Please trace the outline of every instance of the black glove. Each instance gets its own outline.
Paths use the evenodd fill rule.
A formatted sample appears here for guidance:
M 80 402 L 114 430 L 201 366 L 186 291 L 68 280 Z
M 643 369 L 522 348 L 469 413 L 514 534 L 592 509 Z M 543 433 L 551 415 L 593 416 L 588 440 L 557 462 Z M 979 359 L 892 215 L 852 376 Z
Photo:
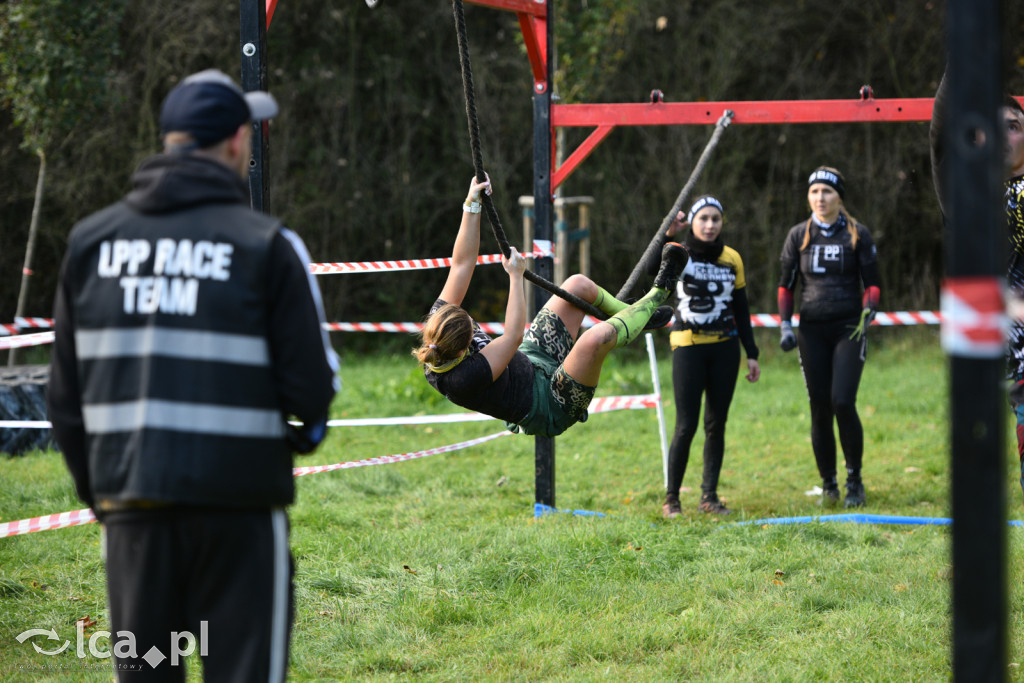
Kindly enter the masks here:
M 780 348 L 785 352 L 790 351 L 797 346 L 797 340 L 792 328 L 791 322 L 787 321 L 783 321 L 780 326 L 781 335 L 780 342 Z
M 296 426 L 289 423 L 286 430 L 286 440 L 293 452 L 302 455 L 310 453 L 323 441 L 327 430 L 327 422 L 326 417 L 312 423 Z

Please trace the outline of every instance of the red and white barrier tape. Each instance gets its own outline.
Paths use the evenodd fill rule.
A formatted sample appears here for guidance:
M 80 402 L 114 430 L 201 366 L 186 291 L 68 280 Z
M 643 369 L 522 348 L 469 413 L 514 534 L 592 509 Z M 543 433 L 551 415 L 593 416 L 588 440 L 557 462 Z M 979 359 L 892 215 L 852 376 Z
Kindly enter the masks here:
M 936 311 L 897 311 L 893 312 L 877 312 L 871 326 L 903 326 L 926 325 L 936 325 L 941 323 L 942 317 L 941 313 Z M 753 327 L 780 327 L 780 316 L 776 314 L 751 314 L 751 322 Z M 799 326 L 799 315 L 793 315 L 793 327 Z
M 297 477 L 315 473 L 400 462 L 463 449 L 484 443 L 502 436 L 511 435 L 510 431 L 504 431 L 459 443 L 411 453 L 383 456 L 336 464 L 293 468 L 293 475 Z M 87 524 L 96 521 L 92 511 L 87 508 L 80 510 L 42 516 L 11 522 L 0 522 L 0 538 L 65 527 Z M 655 394 L 643 395 L 603 397 L 592 400 L 589 412 L 593 414 L 628 409 L 642 409 L 657 406 L 657 398 Z M 434 418 L 435 422 L 473 421 L 495 419 L 475 413 L 452 415 L 421 416 L 401 418 L 381 418 L 366 420 L 332 420 L 328 424 L 334 426 L 344 425 L 352 426 L 367 424 L 422 424 L 421 420 L 427 417 Z M 6 422 L 0 422 L 0 427 L 6 426 Z
M 0 523 L 0 538 L 65 527 L 87 524 L 95 521 L 95 517 L 89 508 L 79 510 L 48 515 L 12 522 Z
M 343 332 L 413 333 L 420 332 L 425 324 L 417 322 L 336 322 L 323 324 L 323 328 L 328 331 Z M 878 312 L 871 326 L 900 326 L 937 325 L 942 322 L 942 313 L 937 311 L 898 311 L 894 312 Z M 53 343 L 53 332 L 46 332 L 0 338 L 0 350 Z M 753 327 L 770 328 L 779 327 L 780 321 L 778 314 L 752 314 L 751 319 Z M 503 323 L 480 323 L 481 330 L 489 334 L 504 334 Z M 40 318 L 26 319 L 40 322 L 34 327 L 44 327 L 52 324 L 52 320 Z M 583 327 L 589 327 L 596 323 L 596 319 L 588 316 L 584 320 Z M 3 329 L 18 330 L 18 325 L 3 325 Z M 799 315 L 793 317 L 794 326 L 799 327 Z
M 309 263 L 310 272 L 315 275 L 376 272 L 387 272 L 399 270 L 416 270 L 446 268 L 451 266 L 451 258 L 438 258 L 434 259 L 415 259 L 392 261 L 353 262 L 325 263 Z M 546 241 L 535 241 L 533 252 L 521 254 L 528 258 L 535 258 L 552 255 L 551 243 Z M 501 263 L 501 254 L 479 255 L 476 262 L 480 265 Z
M 54 339 L 54 333 L 53 331 L 38 333 L 13 336 L 0 338 L 0 350 L 33 346 L 52 343 Z
M 395 426 L 458 423 L 484 421 L 497 419 L 490 416 L 474 412 L 396 417 L 388 418 L 384 417 L 352 419 L 334 419 L 327 422 L 328 427 Z M 613 411 L 631 409 L 644 409 L 656 407 L 658 399 L 656 394 L 647 394 L 643 395 L 629 395 L 606 397 L 600 397 L 593 399 L 588 409 L 589 414 L 596 414 Z M 0 428 L 47 429 L 53 427 L 49 421 L 27 420 L 0 420 Z
M 503 431 L 494 434 L 463 442 L 417 452 L 375 457 L 362 460 L 328 465 L 293 468 L 293 475 L 297 477 L 315 473 L 400 462 L 463 449 L 489 441 L 505 435 L 512 435 L 510 431 Z M 11 522 L 0 523 L 0 538 L 26 534 L 39 531 L 93 523 L 95 518 L 91 510 L 87 509 L 48 515 Z
M 405 322 L 383 323 L 366 322 L 358 323 L 338 322 L 340 323 L 324 323 L 323 328 L 328 331 L 353 332 L 416 333 L 423 329 L 424 323 Z M 504 333 L 504 324 L 496 323 L 478 323 L 481 329 L 486 333 L 499 335 Z M 591 327 L 599 321 L 591 316 L 585 316 L 582 327 Z M 528 323 L 525 329 L 529 329 Z
M 0 336 L 17 335 L 21 330 L 34 328 L 47 329 L 52 328 L 53 324 L 53 320 L 48 318 L 32 318 L 16 317 L 14 324 L 0 324 Z
M 417 459 L 437 454 L 449 452 L 466 448 L 486 442 L 512 433 L 507 430 L 468 441 L 418 452 L 395 455 L 381 456 L 357 461 L 341 463 L 330 465 L 314 466 L 294 468 L 293 473 L 296 477 L 311 474 L 360 467 L 387 464 Z
M 23 317 L 15 317 L 14 325 L 20 329 L 28 329 L 32 328 L 49 329 L 53 327 L 53 320 L 49 318 L 45 318 L 33 317 L 29 318 Z

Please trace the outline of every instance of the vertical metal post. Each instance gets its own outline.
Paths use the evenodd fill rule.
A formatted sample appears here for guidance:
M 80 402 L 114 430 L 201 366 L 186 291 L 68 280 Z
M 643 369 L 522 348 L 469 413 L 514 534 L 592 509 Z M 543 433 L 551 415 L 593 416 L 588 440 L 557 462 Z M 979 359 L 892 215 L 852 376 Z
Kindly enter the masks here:
M 267 25 L 266 0 L 240 0 L 240 11 L 241 84 L 244 91 L 259 90 L 267 90 L 266 29 Z M 268 210 L 267 191 L 269 185 L 268 160 L 268 122 L 253 122 L 252 155 L 250 162 L 249 184 L 252 208 L 257 211 L 264 212 Z
M 1005 464 L 1003 421 L 1007 407 L 1001 386 L 1004 361 L 998 344 L 987 350 L 966 348 L 951 351 L 952 545 L 952 646 L 953 678 L 957 681 L 1002 681 L 1006 679 L 1007 635 Z M 1000 277 L 1005 274 L 1006 229 L 1004 209 L 1000 206 L 1002 167 L 1001 127 L 998 116 L 1001 97 L 1000 0 L 950 0 L 947 7 L 949 103 L 946 144 L 949 197 L 949 229 L 945 240 L 948 278 L 943 292 L 973 286 L 998 298 Z
M 552 236 L 552 215 L 553 204 L 551 190 L 552 159 L 551 96 L 554 75 L 552 57 L 554 43 L 553 28 L 553 0 L 547 0 L 546 35 L 546 48 L 547 63 L 544 83 L 535 80 L 533 96 L 534 131 L 534 239 L 551 241 Z M 554 507 L 555 503 L 555 443 L 553 438 L 535 437 L 535 502 Z M 538 275 L 551 281 L 553 273 L 553 263 L 550 257 L 535 259 L 535 269 Z M 536 315 L 546 302 L 549 295 L 545 290 L 535 287 L 532 315 Z

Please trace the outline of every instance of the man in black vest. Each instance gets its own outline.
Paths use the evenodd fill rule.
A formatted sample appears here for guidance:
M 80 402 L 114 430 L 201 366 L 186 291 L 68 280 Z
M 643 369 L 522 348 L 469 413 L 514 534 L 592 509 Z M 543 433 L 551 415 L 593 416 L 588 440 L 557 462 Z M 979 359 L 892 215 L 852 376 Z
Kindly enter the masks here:
M 329 405 L 339 387 L 336 356 L 324 331 L 320 294 L 308 271 L 309 257 L 300 239 L 276 219 L 251 211 L 247 185 L 253 123 L 275 116 L 278 105 L 267 92 L 244 92 L 226 74 L 210 69 L 188 77 L 169 93 L 160 112 L 164 152 L 144 161 L 133 176 L 133 189 L 124 199 L 79 222 L 70 233 L 55 304 L 55 331 L 48 400 L 53 429 L 79 494 L 103 524 L 113 652 L 118 676 L 143 680 L 185 680 L 181 656 L 193 649 L 201 655 L 206 680 L 284 680 L 293 611 L 292 563 L 285 506 L 293 502 L 292 454 L 310 452 L 324 438 Z

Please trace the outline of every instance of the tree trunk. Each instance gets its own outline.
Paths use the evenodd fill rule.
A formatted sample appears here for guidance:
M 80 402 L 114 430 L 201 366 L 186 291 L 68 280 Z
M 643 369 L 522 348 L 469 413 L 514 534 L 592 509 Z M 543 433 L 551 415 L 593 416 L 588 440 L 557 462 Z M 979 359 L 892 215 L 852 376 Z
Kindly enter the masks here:
M 37 151 L 40 163 L 32 212 L 20 287 L 15 314 L 16 319 L 23 316 L 30 276 L 32 275 L 31 266 L 39 219 L 39 214 L 44 184 L 46 167 L 46 158 L 43 149 Z M 8 359 L 8 366 L 15 366 L 17 349 L 10 349 Z

